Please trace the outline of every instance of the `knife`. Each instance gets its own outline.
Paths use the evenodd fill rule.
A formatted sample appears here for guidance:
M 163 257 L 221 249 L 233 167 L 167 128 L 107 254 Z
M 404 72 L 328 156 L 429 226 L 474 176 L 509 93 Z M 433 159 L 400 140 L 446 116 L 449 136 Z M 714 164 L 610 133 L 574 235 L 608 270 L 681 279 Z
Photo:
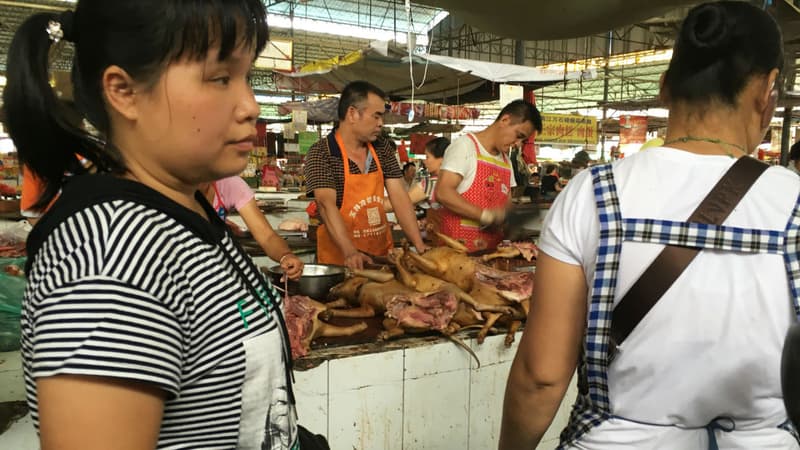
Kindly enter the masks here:
M 537 204 L 526 204 L 513 206 L 507 210 L 505 221 L 502 227 L 505 239 L 512 240 L 517 240 L 523 237 L 527 231 L 524 227 L 525 224 L 538 217 L 541 212 Z

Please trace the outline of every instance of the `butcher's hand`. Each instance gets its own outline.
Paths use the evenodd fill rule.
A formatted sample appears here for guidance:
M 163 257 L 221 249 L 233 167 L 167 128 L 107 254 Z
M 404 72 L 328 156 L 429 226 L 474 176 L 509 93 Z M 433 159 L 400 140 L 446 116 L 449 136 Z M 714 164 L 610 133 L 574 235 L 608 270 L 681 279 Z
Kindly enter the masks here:
M 418 254 L 422 254 L 431 248 L 428 246 L 423 244 L 421 247 L 415 247 L 417 251 Z
M 289 279 L 294 281 L 298 280 L 301 276 L 303 272 L 304 264 L 302 260 L 292 253 L 289 253 L 281 257 L 280 264 L 281 268 L 283 272 Z
M 506 214 L 506 210 L 503 208 L 498 208 L 496 209 L 483 209 L 481 213 L 480 220 L 480 224 L 483 228 L 487 228 L 493 226 L 501 225 L 505 222 Z
M 344 261 L 345 266 L 350 269 L 355 269 L 362 270 L 365 264 L 372 264 L 372 259 L 367 255 L 359 251 L 355 251 L 346 255 Z

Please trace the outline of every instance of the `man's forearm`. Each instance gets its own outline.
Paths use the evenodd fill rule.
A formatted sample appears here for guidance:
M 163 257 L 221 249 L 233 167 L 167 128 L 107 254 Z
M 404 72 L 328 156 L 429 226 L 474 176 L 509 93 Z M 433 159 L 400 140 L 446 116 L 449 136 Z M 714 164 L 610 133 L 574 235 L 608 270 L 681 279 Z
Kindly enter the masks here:
M 417 249 L 423 249 L 425 246 L 422 240 L 413 205 L 407 192 L 400 185 L 395 178 L 394 180 L 387 180 L 386 189 L 390 200 L 394 208 L 394 212 L 399 224 L 407 237 Z
M 413 208 L 409 199 L 407 208 L 399 208 L 395 211 L 395 215 L 401 227 L 405 234 L 414 246 L 418 249 L 422 249 L 424 245 L 420 232 L 418 223 Z

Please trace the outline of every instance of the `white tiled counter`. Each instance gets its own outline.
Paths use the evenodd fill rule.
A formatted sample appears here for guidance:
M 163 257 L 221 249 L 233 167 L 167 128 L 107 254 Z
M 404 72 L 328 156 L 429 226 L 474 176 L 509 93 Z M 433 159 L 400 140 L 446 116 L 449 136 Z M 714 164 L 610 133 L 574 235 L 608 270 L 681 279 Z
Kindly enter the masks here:
M 295 388 L 300 423 L 312 431 L 327 436 L 332 450 L 442 450 L 463 449 L 484 450 L 496 448 L 499 434 L 505 384 L 516 349 L 516 343 L 510 348 L 504 348 L 504 335 L 489 336 L 481 346 L 471 338 L 464 339 L 481 361 L 480 368 L 465 350 L 446 340 L 435 338 L 415 338 L 392 343 L 395 349 L 328 359 L 321 357 L 319 365 L 310 369 L 295 371 Z M 24 400 L 24 395 L 19 353 L 0 353 L 0 401 Z M 0 436 L 0 449 L 31 450 L 39 448 L 30 417 L 26 416 Z M 565 425 L 576 390 L 573 382 L 551 427 L 538 449 L 549 450 L 556 448 L 560 431 Z M 312 358 L 317 353 L 342 353 L 340 348 L 312 352 Z
M 505 335 L 489 336 L 481 346 L 473 339 L 464 339 L 481 361 L 480 369 L 466 351 L 443 339 L 388 351 L 327 360 L 312 369 L 296 372 L 296 392 L 300 423 L 313 431 L 327 436 L 332 449 L 411 450 L 492 449 L 497 447 L 506 381 L 517 345 L 504 348 Z M 538 449 L 549 450 L 556 448 L 559 434 L 568 421 L 570 405 L 577 393 L 574 381 L 551 427 Z

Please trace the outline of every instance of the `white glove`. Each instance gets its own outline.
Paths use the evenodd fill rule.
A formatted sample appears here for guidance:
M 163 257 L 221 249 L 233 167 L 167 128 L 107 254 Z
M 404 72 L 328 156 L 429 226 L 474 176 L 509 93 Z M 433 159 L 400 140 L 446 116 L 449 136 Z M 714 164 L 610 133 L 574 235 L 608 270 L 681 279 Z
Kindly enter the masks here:
M 506 209 L 482 209 L 481 216 L 479 222 L 482 227 L 488 227 L 494 225 L 500 225 L 505 221 L 506 213 Z

